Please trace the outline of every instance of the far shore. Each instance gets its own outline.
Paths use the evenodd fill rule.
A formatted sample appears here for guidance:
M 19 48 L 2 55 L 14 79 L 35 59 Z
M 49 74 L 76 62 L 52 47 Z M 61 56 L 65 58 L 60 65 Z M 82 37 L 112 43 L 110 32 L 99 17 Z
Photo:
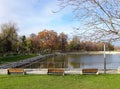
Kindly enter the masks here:
M 73 52 L 61 53 L 64 54 L 104 54 L 104 51 L 86 51 L 82 52 Z M 106 51 L 105 54 L 120 54 L 120 52 L 118 51 Z

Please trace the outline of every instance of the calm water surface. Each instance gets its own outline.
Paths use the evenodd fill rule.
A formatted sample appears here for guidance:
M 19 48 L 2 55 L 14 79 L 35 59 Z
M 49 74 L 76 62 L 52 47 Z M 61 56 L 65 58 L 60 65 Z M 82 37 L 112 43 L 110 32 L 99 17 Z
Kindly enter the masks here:
M 94 68 L 103 69 L 104 67 L 104 58 L 103 54 L 83 54 L 85 55 L 81 54 L 75 54 L 73 55 L 68 55 L 60 56 L 56 56 L 54 57 L 41 60 L 38 62 L 32 63 L 26 66 L 26 68 L 71 68 L 69 69 L 76 68 Z M 120 65 L 120 54 L 107 54 L 106 57 L 106 65 L 107 69 L 115 69 L 119 67 Z

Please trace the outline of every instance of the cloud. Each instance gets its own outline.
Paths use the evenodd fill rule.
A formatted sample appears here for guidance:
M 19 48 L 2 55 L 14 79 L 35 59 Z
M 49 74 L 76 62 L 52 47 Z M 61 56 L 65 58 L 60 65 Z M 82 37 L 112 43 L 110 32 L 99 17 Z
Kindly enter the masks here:
M 74 21 L 71 21 L 72 17 L 70 11 L 70 9 L 67 9 L 57 13 L 52 13 L 52 11 L 54 11 L 58 9 L 59 7 L 57 6 L 58 0 L 26 0 L 0 0 L 0 24 L 4 23 L 5 22 L 10 22 L 8 21 L 16 22 L 18 24 L 19 30 L 20 31 L 18 31 L 20 35 L 28 35 L 32 33 L 37 33 L 42 30 L 45 29 L 50 29 L 54 30 L 58 32 L 63 32 L 68 33 L 72 31 L 73 24 L 74 25 L 75 25 Z

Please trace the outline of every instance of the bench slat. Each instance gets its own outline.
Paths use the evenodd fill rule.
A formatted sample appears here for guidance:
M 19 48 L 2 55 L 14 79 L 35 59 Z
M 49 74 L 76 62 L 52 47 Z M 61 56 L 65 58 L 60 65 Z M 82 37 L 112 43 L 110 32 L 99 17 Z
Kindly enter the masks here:
M 24 69 L 22 68 L 9 68 L 8 70 L 8 74 L 16 74 L 23 73 L 24 75 Z
M 58 69 L 54 68 L 56 69 L 48 69 L 48 74 L 60 74 L 64 75 L 64 69 Z
M 98 69 L 82 69 L 82 73 L 85 74 L 98 74 Z

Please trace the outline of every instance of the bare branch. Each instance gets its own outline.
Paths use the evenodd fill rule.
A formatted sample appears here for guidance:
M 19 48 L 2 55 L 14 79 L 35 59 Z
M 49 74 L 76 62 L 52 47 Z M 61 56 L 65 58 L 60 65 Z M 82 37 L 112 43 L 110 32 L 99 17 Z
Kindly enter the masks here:
M 80 33 L 81 37 L 97 40 L 116 40 L 120 38 L 120 0 L 60 0 L 61 4 L 60 7 L 63 6 L 67 7 L 71 7 L 73 8 L 72 11 L 74 15 L 75 15 L 77 19 L 78 18 L 83 26 L 79 27 L 79 28 L 83 30 L 81 31 L 80 29 Z

